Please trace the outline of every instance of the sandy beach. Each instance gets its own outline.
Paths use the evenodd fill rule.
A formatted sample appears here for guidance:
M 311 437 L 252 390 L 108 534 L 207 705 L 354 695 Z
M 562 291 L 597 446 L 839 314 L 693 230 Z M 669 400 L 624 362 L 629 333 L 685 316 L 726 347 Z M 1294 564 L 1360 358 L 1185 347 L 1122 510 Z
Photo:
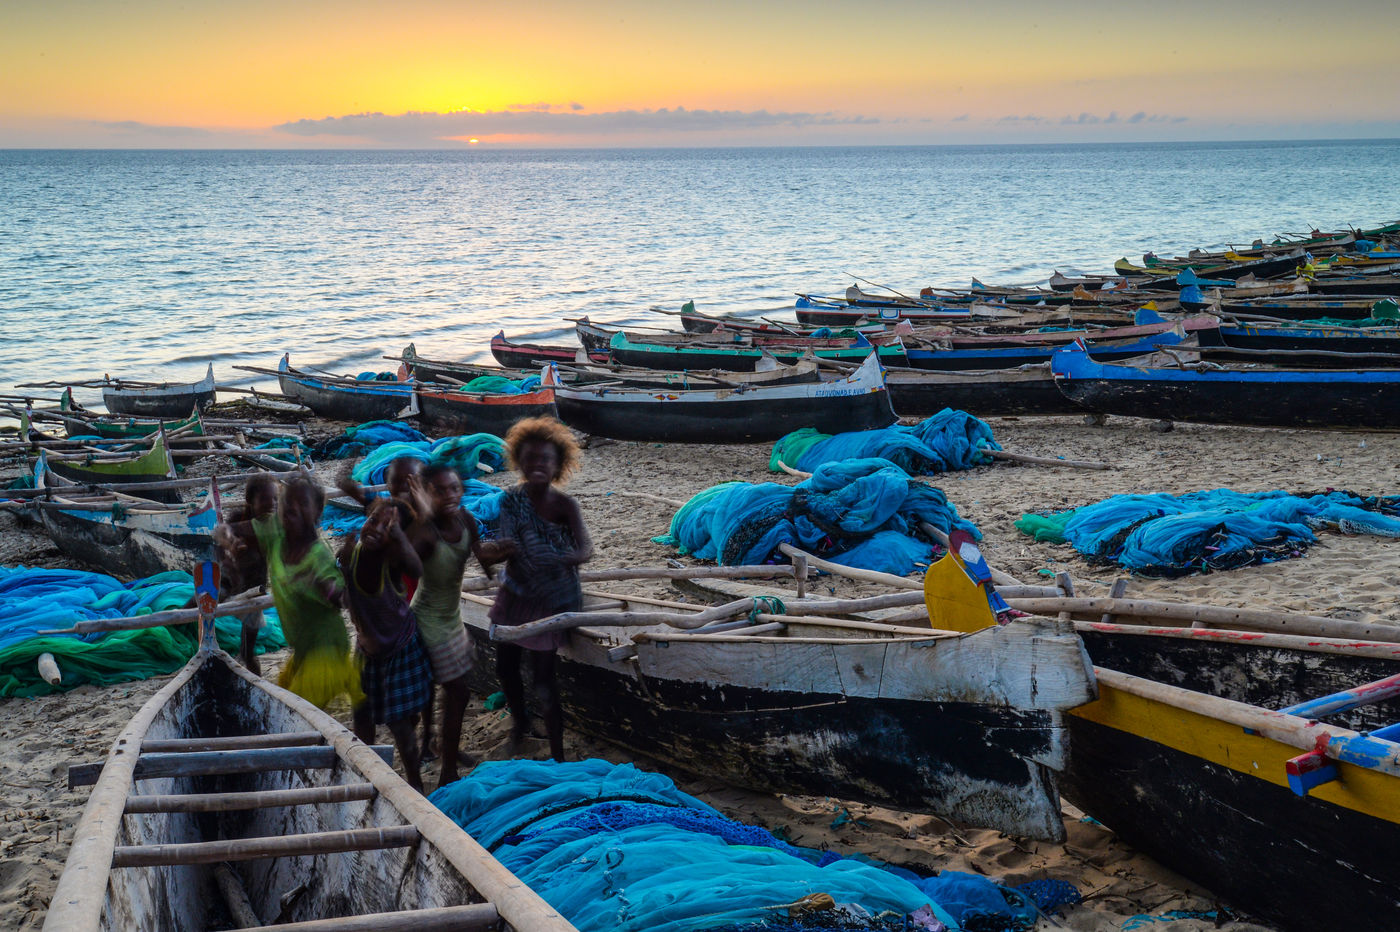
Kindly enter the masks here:
M 1090 565 L 1068 547 L 1036 543 L 1013 527 L 1021 513 L 1082 506 L 1122 492 L 1185 492 L 1224 487 L 1238 491 L 1346 489 L 1369 495 L 1400 491 L 1400 435 L 1178 425 L 1169 432 L 1155 432 L 1146 421 L 1112 418 L 1102 427 L 1067 417 L 991 419 L 994 435 L 1008 450 L 1035 455 L 1107 462 L 1106 471 L 1002 463 L 932 479 L 985 536 L 982 549 L 991 564 L 1029 583 L 1060 570 L 1071 573 L 1080 594 L 1102 595 L 1120 574 L 1117 568 Z M 855 851 L 909 866 L 977 871 L 1011 884 L 1048 877 L 1075 883 L 1086 899 L 1059 920 L 1060 927 L 1087 930 L 1130 929 L 1142 913 L 1156 918 L 1142 926 L 1159 930 L 1265 929 L 1249 922 L 1169 917 L 1169 911 L 1206 912 L 1218 905 L 1206 892 L 1123 846 L 1108 829 L 1067 808 L 1068 841 L 1062 845 L 1019 841 L 996 832 L 949 825 L 937 819 L 823 798 L 758 794 L 673 774 L 681 785 L 733 817 L 787 831 L 795 844 Z M 67 764 L 101 759 L 125 722 L 165 680 L 161 678 L 104 688 L 84 687 L 46 698 L 0 701 L 0 929 L 39 929 L 88 791 L 66 791 Z M 584 452 L 584 467 L 568 488 L 580 501 L 598 550 L 592 566 L 662 565 L 674 552 L 650 539 L 666 531 L 673 508 L 662 499 L 681 500 L 725 480 L 796 482 L 767 472 L 770 445 L 697 447 L 594 440 Z M 1132 578 L 1128 595 L 1228 605 L 1284 609 L 1400 624 L 1400 541 L 1324 532 L 1303 558 L 1226 572 L 1167 580 Z M 66 566 L 46 536 L 0 514 L 0 563 Z M 503 712 L 487 712 L 475 697 L 464 737 L 463 748 L 489 757 L 500 754 L 507 724 Z M 649 763 L 570 734 L 567 754 Z M 633 588 L 675 598 L 664 587 Z M 264 673 L 276 668 L 280 656 L 271 654 Z M 843 807 L 852 818 L 832 827 Z M 437 773 L 431 766 L 425 776 L 433 786 Z

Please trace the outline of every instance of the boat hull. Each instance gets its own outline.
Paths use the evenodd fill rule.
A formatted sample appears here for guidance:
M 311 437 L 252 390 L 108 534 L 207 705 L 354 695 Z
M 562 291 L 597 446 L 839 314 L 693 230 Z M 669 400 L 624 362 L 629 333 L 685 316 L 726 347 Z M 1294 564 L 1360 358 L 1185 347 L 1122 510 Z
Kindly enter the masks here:
M 330 419 L 363 423 L 376 420 L 392 420 L 398 418 L 403 408 L 412 406 L 414 400 L 413 385 L 407 382 L 383 382 L 367 381 L 363 386 L 338 384 L 290 369 L 286 357 L 279 363 L 279 383 L 282 393 L 310 409 L 319 416 Z
M 541 416 L 558 417 L 558 412 L 554 402 L 552 389 L 523 394 L 481 394 L 424 389 L 418 391 L 419 416 L 422 421 L 457 434 L 466 434 L 482 432 L 502 436 L 520 419 Z
M 212 530 L 216 520 L 211 508 L 189 515 L 135 515 L 115 516 L 110 512 L 66 510 L 51 503 L 35 505 L 38 520 L 47 534 L 65 555 L 100 571 L 135 578 L 140 578 L 171 571 L 187 571 L 197 560 L 206 559 L 212 551 Z
M 211 363 L 206 377 L 195 383 L 165 385 L 147 388 L 129 388 L 110 387 L 103 390 L 104 404 L 110 414 L 154 418 L 188 418 L 192 412 L 202 410 L 214 401 L 216 393 L 215 382 Z
M 905 371 L 887 373 L 887 383 L 892 405 L 899 416 L 930 416 L 946 408 L 962 410 L 979 417 L 1079 414 L 1083 409 L 1071 401 L 1057 388 L 1047 366 L 1024 370 L 910 373 Z

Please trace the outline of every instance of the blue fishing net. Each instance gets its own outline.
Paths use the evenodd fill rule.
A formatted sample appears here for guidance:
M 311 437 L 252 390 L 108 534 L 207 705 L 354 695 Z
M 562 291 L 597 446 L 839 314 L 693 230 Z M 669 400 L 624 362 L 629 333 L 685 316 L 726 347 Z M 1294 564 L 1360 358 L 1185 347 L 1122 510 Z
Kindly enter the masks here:
M 949 872 L 929 879 L 866 859 L 798 848 L 761 829 L 730 820 L 706 804 L 682 792 L 666 777 L 598 760 L 565 763 L 514 760 L 484 763 L 468 777 L 434 792 L 428 799 L 489 849 L 508 868 L 583 932 L 654 930 L 661 932 L 743 929 L 903 929 L 916 912 L 955 928 L 971 928 L 996 916 L 1000 921 L 979 928 L 1029 929 L 1037 913 L 1032 898 L 978 876 Z M 809 910 L 803 902 L 817 894 L 829 894 L 836 908 Z
M 1282 491 L 1243 494 L 1226 488 L 1183 494 L 1119 495 L 1082 508 L 1056 513 L 1023 515 L 1015 526 L 1039 540 L 1070 544 L 1092 561 L 1115 564 L 1146 576 L 1170 576 L 1229 569 L 1299 556 L 1316 540 L 1315 532 L 1322 529 L 1400 538 L 1400 496 L 1361 496 L 1345 491 L 1295 495 Z
M 376 420 L 352 426 L 342 434 L 319 445 L 313 449 L 313 456 L 318 459 L 341 459 L 361 456 L 385 444 L 395 442 L 424 442 L 427 438 L 420 431 L 400 421 Z
M 913 476 L 967 469 L 993 461 L 987 451 L 1001 449 L 985 422 L 962 411 L 947 408 L 911 427 L 897 425 L 887 428 L 828 435 L 811 428 L 803 428 L 777 440 L 770 458 L 770 471 L 782 472 L 780 463 L 810 473 L 825 462 L 876 457 L 890 461 Z
M 532 375 L 519 380 L 513 380 L 501 376 L 489 375 L 483 375 L 471 380 L 463 385 L 457 387 L 457 391 L 472 393 L 513 394 L 522 394 L 539 390 L 541 381 L 539 376 Z
M 477 467 L 484 465 L 495 471 L 502 469 L 505 463 L 505 452 L 503 439 L 488 433 L 477 433 L 469 435 L 446 437 L 432 441 L 393 441 L 377 447 L 354 466 L 350 475 L 358 482 L 365 484 L 383 484 L 389 463 L 401 458 L 410 457 L 431 465 L 445 464 L 451 467 L 465 480 L 476 476 L 480 471 Z
M 713 560 L 723 565 L 753 565 L 786 560 L 778 548 L 784 542 L 845 565 L 904 575 L 931 558 L 934 545 L 919 525 L 928 523 L 946 534 L 958 527 L 980 540 L 978 528 L 961 517 L 942 491 L 914 480 L 893 462 L 876 457 L 821 464 L 810 478 L 794 486 L 731 482 L 708 488 L 690 499 L 672 518 L 669 534 L 653 539 L 702 560 Z
M 45 635 L 41 631 L 67 628 L 82 620 L 135 616 L 189 606 L 195 593 L 189 573 L 169 572 L 126 583 L 102 574 L 71 570 L 18 567 L 0 567 L 0 696 L 33 696 L 69 689 L 81 684 L 105 684 L 142 679 L 179 669 L 197 648 L 197 633 L 194 624 L 115 632 Z M 257 642 L 260 653 L 286 646 L 275 611 L 268 611 Z M 216 636 L 221 647 L 235 653 L 241 641 L 241 621 L 231 617 L 216 618 Z M 54 688 L 37 676 L 37 658 L 44 653 L 53 653 L 63 675 L 62 683 Z

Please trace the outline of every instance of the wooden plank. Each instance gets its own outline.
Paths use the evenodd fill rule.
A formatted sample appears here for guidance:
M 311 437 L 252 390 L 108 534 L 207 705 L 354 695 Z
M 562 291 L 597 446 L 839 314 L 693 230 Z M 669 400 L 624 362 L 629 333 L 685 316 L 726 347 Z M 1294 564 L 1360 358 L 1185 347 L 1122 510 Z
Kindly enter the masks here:
M 182 812 L 217 812 L 326 803 L 337 803 L 372 799 L 377 792 L 371 783 L 358 782 L 321 787 L 310 787 L 282 790 L 197 794 L 134 795 L 127 798 L 125 813 Z
M 292 857 L 411 846 L 422 840 L 418 829 L 411 825 L 383 828 L 371 828 L 340 831 L 174 844 L 116 847 L 113 854 L 112 868 L 201 864 L 274 857 Z
M 468 932 L 498 928 L 500 917 L 495 905 L 486 903 L 383 913 L 282 924 L 275 927 L 279 932 Z
M 232 751 L 208 751 L 141 754 L 134 767 L 133 780 L 264 772 L 282 770 L 324 768 L 333 766 L 341 759 L 333 747 L 322 746 L 278 748 L 257 748 Z M 96 782 L 105 765 L 101 763 L 73 765 L 69 769 L 69 788 L 90 785 Z M 388 763 L 393 760 L 394 748 L 390 745 L 376 745 L 372 750 Z
M 162 739 L 146 739 L 141 744 L 141 753 L 211 751 L 320 745 L 324 743 L 324 736 L 315 731 L 233 736 Z

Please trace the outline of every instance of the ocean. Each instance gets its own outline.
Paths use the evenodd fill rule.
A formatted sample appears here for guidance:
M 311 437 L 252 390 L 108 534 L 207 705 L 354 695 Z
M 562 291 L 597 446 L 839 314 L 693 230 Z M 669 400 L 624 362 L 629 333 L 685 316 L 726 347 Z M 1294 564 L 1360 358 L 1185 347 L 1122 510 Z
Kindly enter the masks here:
M 197 378 L 211 359 L 221 383 L 267 382 L 231 366 L 272 366 L 287 351 L 295 364 L 348 372 L 382 369 L 411 341 L 424 356 L 489 361 L 488 338 L 498 330 L 527 341 L 572 340 L 566 318 L 586 315 L 599 322 L 666 325 L 651 307 L 760 314 L 790 319 L 794 292 L 837 294 L 859 279 L 909 294 L 925 285 L 1041 284 L 1053 273 L 1110 272 L 1115 258 L 1163 254 L 1400 219 L 1400 141 L 870 148 L 389 151 L 0 151 L 0 393 L 17 382 L 114 376 L 179 380 Z

